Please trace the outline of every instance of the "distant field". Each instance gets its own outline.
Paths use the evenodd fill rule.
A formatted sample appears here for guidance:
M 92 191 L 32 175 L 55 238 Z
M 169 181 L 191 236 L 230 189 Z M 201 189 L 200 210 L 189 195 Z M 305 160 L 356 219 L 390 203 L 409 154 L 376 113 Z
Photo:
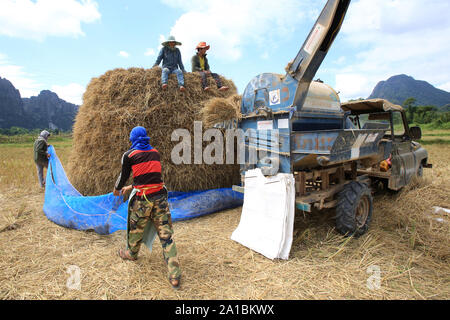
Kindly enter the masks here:
M 37 178 L 36 169 L 33 158 L 33 145 L 36 137 L 26 136 L 15 136 L 8 140 L 0 140 L 0 170 L 0 192 L 3 190 L 10 190 L 10 188 L 20 187 L 28 190 L 36 188 L 37 184 Z M 72 145 L 72 141 L 70 137 L 51 137 L 49 140 L 49 144 L 53 145 L 57 151 L 59 157 L 64 160 L 68 159 Z M 12 143 L 11 140 L 15 140 L 19 142 Z
M 26 134 L 28 135 L 16 135 L 10 136 L 4 135 L 0 135 L 0 146 L 3 145 L 8 145 L 16 147 L 20 146 L 31 145 L 32 146 L 37 137 L 37 135 L 32 135 Z M 71 143 L 72 139 L 71 134 L 61 134 L 59 135 L 53 135 L 49 138 L 51 142 L 49 143 L 57 143 L 64 142 L 72 144 Z
M 125 245 L 126 232 L 122 231 L 106 236 L 61 227 L 48 220 L 43 212 L 44 194 L 38 186 L 32 150 L 34 137 L 15 143 L 0 143 L 0 270 L 0 299 L 236 299 L 443 299 L 450 300 L 450 227 L 450 217 L 433 213 L 433 206 L 450 207 L 450 146 L 432 140 L 448 138 L 450 131 L 424 131 L 424 141 L 432 141 L 426 146 L 433 169 L 424 169 L 424 178 L 398 193 L 383 193 L 375 196 L 373 219 L 368 233 L 357 239 L 341 237 L 334 229 L 333 211 L 309 214 L 297 213 L 295 218 L 294 237 L 289 261 L 271 260 L 229 239 L 240 221 L 241 207 L 174 224 L 175 236 L 183 274 L 181 290 L 177 291 L 171 289 L 165 275 L 166 270 L 159 241 L 155 242 L 151 253 L 143 247 L 138 262 L 124 262 L 117 255 L 117 249 Z M 61 139 L 49 139 L 64 167 L 68 164 L 72 141 L 66 137 Z M 68 268 L 75 265 L 81 269 L 81 290 L 72 290 L 67 287 L 69 277 Z M 380 287 L 369 289 L 368 282 L 374 269 L 380 270 Z M 112 186 L 115 181 L 104 181 Z
M 424 125 L 421 126 L 422 130 L 422 137 L 418 142 L 425 144 L 423 145 L 438 144 L 450 144 L 450 129 L 435 129 L 429 128 L 431 127 L 427 125 L 423 126 Z M 397 125 L 394 128 L 394 132 L 402 132 L 404 131 L 403 126 Z M 410 127 L 414 126 L 415 125 L 410 125 Z
M 418 141 L 422 143 L 425 145 L 436 144 L 450 144 L 450 130 L 441 130 L 437 129 L 439 130 L 424 130 L 422 134 L 422 139 Z

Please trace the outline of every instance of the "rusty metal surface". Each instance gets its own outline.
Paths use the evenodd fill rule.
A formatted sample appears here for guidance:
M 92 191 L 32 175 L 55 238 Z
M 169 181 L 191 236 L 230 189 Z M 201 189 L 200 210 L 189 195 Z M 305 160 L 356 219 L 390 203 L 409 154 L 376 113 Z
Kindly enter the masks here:
M 413 143 L 412 141 L 407 141 L 403 142 L 393 142 L 392 160 L 392 167 L 388 185 L 389 189 L 395 190 L 399 190 L 410 183 L 411 179 L 416 175 L 421 164 L 427 161 L 428 155 L 427 151 L 419 145 L 417 148 L 417 143 Z
M 368 130 L 363 129 L 359 130 L 337 130 L 310 132 L 294 132 L 291 137 L 292 145 L 292 155 L 294 163 L 294 168 L 310 168 L 316 166 L 329 165 L 371 157 L 378 158 L 382 157 L 385 153 L 384 147 L 380 149 L 378 144 L 383 137 L 385 130 Z
M 402 107 L 394 104 L 384 99 L 370 99 L 368 100 L 363 100 L 346 102 L 341 104 L 341 108 L 345 111 L 350 111 L 354 114 L 368 113 L 375 112 L 399 111 L 403 111 Z

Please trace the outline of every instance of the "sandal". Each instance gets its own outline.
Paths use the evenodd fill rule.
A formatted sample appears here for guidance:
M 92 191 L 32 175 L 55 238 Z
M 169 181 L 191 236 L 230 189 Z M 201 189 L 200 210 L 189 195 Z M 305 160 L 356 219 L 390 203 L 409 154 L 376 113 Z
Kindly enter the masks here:
M 176 290 L 180 288 L 180 283 L 181 285 L 180 278 L 180 277 L 176 278 L 169 279 L 169 281 L 173 289 L 177 289 Z
M 130 250 L 127 250 L 119 249 L 118 254 L 123 260 L 129 260 L 134 261 L 138 259 L 136 258 L 131 256 L 130 252 L 128 251 Z

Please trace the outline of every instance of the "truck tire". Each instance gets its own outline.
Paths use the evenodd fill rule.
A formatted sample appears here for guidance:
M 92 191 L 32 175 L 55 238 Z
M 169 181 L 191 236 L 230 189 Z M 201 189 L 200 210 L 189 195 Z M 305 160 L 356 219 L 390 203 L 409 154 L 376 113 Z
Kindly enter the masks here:
M 417 177 L 423 177 L 423 165 L 421 162 L 420 164 L 417 171 Z
M 367 184 L 356 181 L 352 181 L 346 185 L 342 191 L 338 195 L 338 204 L 336 208 L 336 228 L 338 232 L 346 236 L 353 236 L 358 237 L 362 235 L 367 231 L 372 218 L 373 206 L 373 199 L 370 188 Z

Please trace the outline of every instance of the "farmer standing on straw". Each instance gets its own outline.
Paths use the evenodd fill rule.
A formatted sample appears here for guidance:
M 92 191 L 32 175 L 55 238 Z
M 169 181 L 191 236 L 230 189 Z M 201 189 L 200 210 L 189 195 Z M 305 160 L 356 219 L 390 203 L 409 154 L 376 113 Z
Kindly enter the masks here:
M 183 74 L 186 72 L 183 65 L 180 50 L 175 45 L 181 45 L 181 42 L 176 41 L 174 36 L 169 36 L 167 41 L 162 42 L 162 48 L 153 67 L 157 66 L 162 62 L 162 89 L 166 89 L 168 85 L 167 84 L 169 74 L 175 73 L 176 74 L 179 87 L 180 91 L 185 91 L 184 82 L 184 78 Z
M 130 133 L 131 148 L 122 155 L 122 170 L 116 182 L 113 194 L 118 196 L 134 189 L 129 201 L 127 240 L 127 250 L 120 249 L 118 253 L 121 258 L 125 260 L 136 260 L 138 255 L 139 250 L 144 237 L 144 231 L 149 223 L 154 225 L 162 245 L 164 258 L 168 266 L 168 270 L 169 280 L 173 288 L 179 288 L 181 275 L 175 242 L 172 237 L 173 233 L 171 214 L 169 208 L 167 191 L 162 180 L 161 172 L 160 153 L 149 144 L 149 139 L 145 127 L 137 126 Z M 133 175 L 133 185 L 123 187 L 132 171 Z
M 211 47 L 205 43 L 207 42 L 201 42 L 196 46 L 197 54 L 192 57 L 191 62 L 192 68 L 192 72 L 199 72 L 202 80 L 202 86 L 205 91 L 207 91 L 210 89 L 207 85 L 207 75 L 211 75 L 215 81 L 219 90 L 221 91 L 225 91 L 229 89 L 227 86 L 223 86 L 219 77 L 217 73 L 211 73 L 209 63 L 208 65 L 208 60 L 206 57 L 206 52 Z
M 47 140 L 50 135 L 49 131 L 43 130 L 35 141 L 34 144 L 34 160 L 36 165 L 38 178 L 41 189 L 45 187 L 45 182 L 43 173 L 44 167 L 48 169 L 48 159 L 51 155 L 47 152 L 48 146 Z

